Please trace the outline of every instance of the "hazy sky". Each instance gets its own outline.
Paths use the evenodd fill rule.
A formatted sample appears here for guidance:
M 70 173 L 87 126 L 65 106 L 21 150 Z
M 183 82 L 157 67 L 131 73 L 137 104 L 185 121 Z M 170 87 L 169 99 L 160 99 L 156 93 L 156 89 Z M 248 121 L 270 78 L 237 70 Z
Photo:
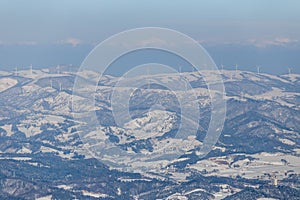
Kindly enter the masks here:
M 300 40 L 300 1 L 296 0 L 252 0 L 246 1 L 234 0 L 178 1 L 174 0 L 170 1 L 155 0 L 147 1 L 136 0 L 126 1 L 122 0 L 114 1 L 107 1 L 91 0 L 87 1 L 69 0 L 49 1 L 27 0 L 1 0 L 0 7 L 0 22 L 1 26 L 0 39 L 1 43 L 22 43 L 26 44 L 43 43 L 68 42 L 72 42 L 96 43 L 109 36 L 120 31 L 132 28 L 146 26 L 159 26 L 171 28 L 184 32 L 200 41 L 221 42 L 227 43 L 228 42 L 276 42 L 276 40 Z
M 153 26 L 171 28 L 183 32 L 203 44 L 216 45 L 251 45 L 256 48 L 283 47 L 293 48 L 300 45 L 300 0 L 206 0 L 183 1 L 173 0 L 134 0 L 128 1 L 120 0 L 110 1 L 92 0 L 87 1 L 69 0 L 46 1 L 34 0 L 0 0 L 0 48 L 0 52 L 10 52 L 2 47 L 12 45 L 28 47 L 43 45 L 63 45 L 68 44 L 72 47 L 83 45 L 95 45 L 111 35 L 128 29 L 146 26 Z M 8 61 L 0 63 L 0 65 L 7 65 Z

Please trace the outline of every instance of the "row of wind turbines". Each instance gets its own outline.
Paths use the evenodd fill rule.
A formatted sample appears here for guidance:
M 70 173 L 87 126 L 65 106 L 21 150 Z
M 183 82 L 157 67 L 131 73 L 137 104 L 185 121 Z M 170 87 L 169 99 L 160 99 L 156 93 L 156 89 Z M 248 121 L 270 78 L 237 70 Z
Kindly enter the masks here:
M 261 73 L 261 69 L 262 67 L 258 65 L 256 65 L 256 73 L 259 74 Z M 222 73 L 224 70 L 224 65 L 222 64 L 221 63 L 219 68 Z M 294 68 L 289 68 L 291 67 L 287 68 L 288 70 L 288 74 L 291 75 L 292 73 L 292 69 Z M 239 68 L 237 64 L 234 66 L 235 71 L 237 72 Z M 179 73 L 180 73 L 182 72 L 181 67 L 179 67 Z M 197 71 L 197 69 L 193 67 L 192 71 L 193 69 L 193 71 Z
M 256 66 L 257 75 L 258 74 L 260 74 L 261 70 L 260 72 L 261 66 Z M 288 68 L 288 74 L 290 75 L 292 72 L 292 68 Z M 236 73 L 238 70 L 238 66 L 236 63 L 235 68 Z M 223 64 L 220 65 L 221 67 L 222 72 L 224 69 L 224 65 Z
M 33 65 L 31 65 L 29 67 L 30 75 L 32 78 L 33 72 Z M 257 72 L 257 74 L 261 74 L 260 73 L 261 66 L 256 66 Z M 59 74 L 60 72 L 60 65 L 57 65 L 56 69 Z M 290 75 L 292 72 L 292 68 L 288 68 L 288 74 Z M 15 73 L 13 74 L 18 75 L 18 69 L 16 66 L 15 71 Z M 239 70 L 238 69 L 238 65 L 236 63 L 235 67 L 235 71 Z M 222 72 L 224 70 L 224 66 L 223 64 L 220 65 L 221 67 Z M 181 68 L 180 66 L 179 72 L 181 73 Z
M 33 67 L 32 63 L 29 67 L 29 71 L 31 78 L 33 75 Z M 61 73 L 60 68 L 62 66 L 58 65 L 57 64 L 56 71 L 59 75 Z M 14 75 L 18 76 L 19 74 L 18 67 L 15 67 L 14 74 Z
M 33 78 L 33 65 L 30 65 L 29 68 L 30 77 Z M 62 91 L 63 89 L 62 84 L 61 82 L 57 83 L 59 84 L 59 91 Z M 19 75 L 17 66 L 15 69 L 14 75 L 17 76 Z M 50 81 L 50 87 L 53 88 L 54 88 L 53 84 L 53 80 L 51 78 Z M 60 74 L 60 66 L 59 64 L 56 68 L 58 74 L 59 72 Z

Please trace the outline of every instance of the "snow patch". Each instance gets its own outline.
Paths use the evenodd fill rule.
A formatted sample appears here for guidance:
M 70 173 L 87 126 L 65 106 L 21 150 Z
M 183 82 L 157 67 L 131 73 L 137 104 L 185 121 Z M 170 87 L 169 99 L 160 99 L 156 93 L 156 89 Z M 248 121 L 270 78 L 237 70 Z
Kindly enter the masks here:
M 296 143 L 288 139 L 284 139 L 280 138 L 279 140 L 283 143 L 289 145 L 295 145 Z
M 10 78 L 1 78 L 0 81 L 0 92 L 2 92 L 16 85 L 18 82 L 17 80 Z
M 40 197 L 35 200 L 52 200 L 52 195 L 47 195 L 49 196 Z

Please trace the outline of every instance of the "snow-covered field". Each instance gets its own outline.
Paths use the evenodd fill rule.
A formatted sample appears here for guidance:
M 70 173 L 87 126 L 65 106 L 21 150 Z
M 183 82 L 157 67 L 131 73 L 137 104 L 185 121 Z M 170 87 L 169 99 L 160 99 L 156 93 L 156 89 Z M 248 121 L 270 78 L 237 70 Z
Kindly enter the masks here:
M 16 85 L 18 82 L 16 79 L 10 78 L 1 78 L 0 81 L 0 92 L 2 92 Z
M 300 173 L 299 162 L 300 164 L 300 157 L 296 155 L 289 155 L 278 153 L 274 154 L 264 153 L 260 153 L 258 154 L 248 155 L 254 158 L 254 160 L 249 160 L 248 158 L 232 163 L 234 156 L 238 156 L 236 154 L 222 157 L 217 157 L 199 161 L 195 164 L 191 165 L 190 168 L 195 169 L 201 172 L 205 171 L 204 175 L 206 176 L 217 175 L 215 176 L 233 177 L 240 176 L 246 178 L 252 179 L 261 178 L 265 178 L 266 174 L 276 175 L 278 179 L 282 179 L 287 177 L 287 172 Z M 243 153 L 238 155 L 244 155 Z

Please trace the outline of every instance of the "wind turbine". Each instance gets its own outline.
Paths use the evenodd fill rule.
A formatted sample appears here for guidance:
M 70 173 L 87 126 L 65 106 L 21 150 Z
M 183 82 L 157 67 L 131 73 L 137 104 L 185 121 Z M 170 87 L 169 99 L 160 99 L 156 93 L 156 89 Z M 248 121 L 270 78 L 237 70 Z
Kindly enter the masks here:
M 187 81 L 182 74 L 182 69 L 180 65 L 179 70 L 179 74 L 180 80 L 183 80 L 184 81 L 184 85 L 186 91 L 187 89 Z M 194 69 L 194 68 L 193 67 L 193 69 Z
M 149 68 L 147 66 L 147 82 L 148 80 L 147 85 L 147 89 L 150 89 L 150 79 L 149 72 Z
M 257 66 L 257 74 L 260 74 L 260 66 Z
M 50 81 L 50 87 L 53 88 L 53 83 L 51 78 Z
M 241 92 L 241 99 L 244 99 L 244 92 Z
M 182 80 L 182 76 L 181 72 L 182 70 L 180 65 L 179 68 L 179 80 Z
M 288 70 L 289 76 L 291 73 L 292 68 L 288 68 Z
M 32 64 L 29 66 L 30 70 L 30 76 L 32 77 L 33 72 L 33 68 Z
M 57 73 L 60 74 L 60 65 L 57 65 Z
M 15 67 L 15 73 L 16 77 L 18 74 L 18 69 L 19 68 Z

